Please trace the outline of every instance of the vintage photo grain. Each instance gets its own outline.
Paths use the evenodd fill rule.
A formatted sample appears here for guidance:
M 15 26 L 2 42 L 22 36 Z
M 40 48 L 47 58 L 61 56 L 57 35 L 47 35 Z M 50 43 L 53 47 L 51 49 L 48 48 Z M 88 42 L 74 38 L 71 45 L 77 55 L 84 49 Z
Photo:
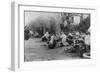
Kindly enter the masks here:
M 60 60 L 78 59 L 90 59 L 91 55 L 91 49 L 90 38 L 91 34 L 90 30 L 91 20 L 91 14 L 87 13 L 78 13 L 60 12 L 49 12 L 43 11 L 45 12 L 39 11 L 30 11 L 26 10 L 25 12 L 24 10 L 24 60 L 25 62 L 38 61 L 43 61 Z

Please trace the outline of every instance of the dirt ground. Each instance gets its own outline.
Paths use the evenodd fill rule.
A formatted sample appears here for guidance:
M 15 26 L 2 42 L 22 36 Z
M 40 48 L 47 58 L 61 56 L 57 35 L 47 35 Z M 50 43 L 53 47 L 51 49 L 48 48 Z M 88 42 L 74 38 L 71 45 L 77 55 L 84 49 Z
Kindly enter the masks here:
M 30 61 L 41 61 L 54 60 L 58 60 L 73 59 L 81 59 L 75 54 L 69 53 L 65 53 L 64 49 L 68 47 L 61 47 L 53 49 L 48 49 L 48 47 L 46 43 L 47 42 L 42 42 L 40 38 L 30 38 L 29 40 L 25 40 L 25 47 L 24 56 L 24 60 L 25 62 Z

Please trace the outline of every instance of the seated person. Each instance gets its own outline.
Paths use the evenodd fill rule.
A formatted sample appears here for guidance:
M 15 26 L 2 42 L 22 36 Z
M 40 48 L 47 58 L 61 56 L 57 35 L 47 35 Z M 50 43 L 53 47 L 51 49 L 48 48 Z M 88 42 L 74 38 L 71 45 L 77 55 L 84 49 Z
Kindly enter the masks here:
M 66 40 L 70 46 L 71 45 L 73 44 L 73 37 L 71 33 L 69 33 L 67 38 Z
M 61 37 L 60 35 L 61 41 L 61 45 L 64 46 L 69 44 L 66 42 L 67 36 L 63 33 L 65 32 L 61 32 Z
M 60 35 L 61 36 L 58 32 L 57 34 L 56 32 L 55 39 L 57 42 L 61 41 Z
M 31 29 L 29 32 L 29 36 L 32 37 L 34 36 L 34 33 Z
M 35 32 L 34 35 L 35 38 L 38 38 L 39 37 L 39 33 L 37 32 Z
M 48 46 L 50 49 L 54 49 L 56 46 L 56 42 L 54 38 L 56 37 L 53 35 L 51 35 L 50 40 L 48 44 Z
M 42 41 L 47 41 L 49 38 L 50 34 L 47 32 L 42 36 L 41 40 L 42 38 Z

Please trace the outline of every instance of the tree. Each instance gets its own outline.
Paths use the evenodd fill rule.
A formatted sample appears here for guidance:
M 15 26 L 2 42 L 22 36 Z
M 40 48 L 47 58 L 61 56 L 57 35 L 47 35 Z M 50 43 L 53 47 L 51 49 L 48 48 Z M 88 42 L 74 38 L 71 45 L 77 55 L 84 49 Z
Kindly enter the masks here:
M 85 32 L 87 31 L 90 26 L 90 16 L 89 16 L 81 22 L 78 27 L 80 31 Z

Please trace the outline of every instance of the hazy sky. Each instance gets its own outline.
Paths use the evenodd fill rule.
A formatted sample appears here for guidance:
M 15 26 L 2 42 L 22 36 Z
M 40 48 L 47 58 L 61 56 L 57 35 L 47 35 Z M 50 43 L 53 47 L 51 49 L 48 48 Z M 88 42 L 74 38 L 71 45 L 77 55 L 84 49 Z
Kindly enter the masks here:
M 48 24 L 49 22 L 50 17 L 54 18 L 54 20 L 58 23 L 62 22 L 61 21 L 61 13 L 49 12 L 43 12 L 29 11 L 25 11 L 25 25 L 27 25 L 31 23 L 31 22 L 34 23 L 34 22 L 37 23 L 36 26 L 38 23 L 37 19 L 39 19 Z M 76 16 L 74 16 L 74 23 L 78 24 L 79 22 L 80 24 L 80 17 Z M 89 15 L 85 14 L 84 13 L 83 18 L 87 18 L 87 16 Z
M 48 20 L 48 17 L 52 17 L 57 18 L 59 17 L 60 13 L 56 13 L 48 12 L 27 12 L 29 11 L 25 12 L 25 25 L 27 25 L 31 22 L 33 22 L 38 18 L 40 17 L 42 20 L 42 17 L 45 21 Z

